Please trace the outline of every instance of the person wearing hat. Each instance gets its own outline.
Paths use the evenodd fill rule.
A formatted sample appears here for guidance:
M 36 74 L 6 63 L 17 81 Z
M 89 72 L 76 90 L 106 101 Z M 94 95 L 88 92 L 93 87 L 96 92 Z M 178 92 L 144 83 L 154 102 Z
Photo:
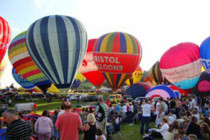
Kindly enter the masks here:
M 83 140 L 95 140 L 96 132 L 96 122 L 95 115 L 93 113 L 89 113 L 87 117 L 87 123 L 83 126 L 84 134 L 83 136 Z

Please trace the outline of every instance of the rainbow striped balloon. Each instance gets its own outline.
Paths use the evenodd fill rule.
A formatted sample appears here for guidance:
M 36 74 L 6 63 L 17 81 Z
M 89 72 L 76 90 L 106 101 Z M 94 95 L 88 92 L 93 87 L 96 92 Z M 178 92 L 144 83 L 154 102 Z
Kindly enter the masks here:
M 51 83 L 39 69 L 33 61 L 28 52 L 25 41 L 26 31 L 17 35 L 12 41 L 9 47 L 8 55 L 11 63 L 17 72 L 30 82 L 34 84 L 38 87 L 45 92 L 47 89 L 48 88 L 50 87 Z
M 132 74 L 136 69 L 140 62 L 141 61 L 142 53 L 141 47 L 139 42 L 136 38 L 129 34 L 121 32 L 112 32 L 114 33 L 109 33 L 104 35 L 99 38 L 94 46 L 93 51 L 94 62 L 95 62 L 98 68 L 102 73 L 105 77 L 112 89 L 115 90 L 122 86 L 125 82 Z

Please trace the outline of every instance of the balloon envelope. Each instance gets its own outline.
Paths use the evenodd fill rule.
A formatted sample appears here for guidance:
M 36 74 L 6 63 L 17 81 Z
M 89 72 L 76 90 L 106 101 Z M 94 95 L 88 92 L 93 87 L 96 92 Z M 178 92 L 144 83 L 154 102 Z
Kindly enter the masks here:
M 87 52 L 85 56 L 81 66 L 79 70 L 79 72 L 81 72 L 84 77 L 93 85 L 97 88 L 100 88 L 104 82 L 105 78 L 103 75 L 98 69 L 94 61 L 93 60 L 93 49 L 94 43 L 95 43 L 97 39 L 92 39 L 88 41 L 88 45 Z
M 199 95 L 205 95 L 203 94 L 208 95 L 210 95 L 210 75 L 208 75 L 208 73 L 204 71 L 204 73 L 203 71 L 196 85 L 192 90 L 192 93 Z
M 163 76 L 160 70 L 159 65 L 159 61 L 155 63 L 150 70 L 150 75 L 154 81 L 158 84 L 169 84 L 169 81 L 164 77 Z
M 172 89 L 171 89 L 166 85 L 160 85 L 156 86 L 150 89 L 147 93 L 145 97 L 145 98 L 149 98 L 152 99 L 156 97 L 161 97 L 165 100 L 167 100 L 167 98 L 176 98 L 176 96 Z
M 203 66 L 205 70 L 208 74 L 209 76 L 210 74 L 210 37 L 209 37 L 205 39 L 202 43 L 200 47 L 200 55 Z
M 76 89 L 77 88 L 85 81 L 85 77 L 79 72 L 78 72 L 75 79 L 74 80 L 72 87 Z
M 179 98 L 181 98 L 181 95 L 187 96 L 189 93 L 185 90 L 179 88 L 173 85 L 168 85 L 168 87 L 172 89 L 176 95 L 178 95 Z
M 43 17 L 32 24 L 29 28 L 27 32 L 26 37 L 27 48 L 31 57 L 39 68 L 45 75 L 49 79 L 60 89 L 67 91 L 73 82 L 78 69 L 79 68 L 85 54 L 87 45 L 87 34 L 85 29 L 81 23 L 76 19 L 68 16 L 55 15 L 51 16 Z
M 143 74 L 143 72 L 140 66 L 138 66 L 136 70 L 133 72 L 132 77 L 131 76 L 128 80 L 127 79 L 125 83 L 129 86 L 137 83 L 141 81 Z
M 6 58 L 4 58 L 0 64 L 0 79 L 1 81 L 1 77 L 3 76 L 3 73 L 6 67 L 7 63 Z
M 18 84 L 27 90 L 33 89 L 35 86 L 35 85 L 24 78 L 22 76 L 16 72 L 14 68 L 13 67 L 12 72 L 13 77 Z
M 10 61 L 14 68 L 17 72 L 18 73 L 30 82 L 34 84 L 38 87 L 43 91 L 46 92 L 47 90 L 51 85 L 51 80 L 50 82 L 46 76 L 42 73 L 33 61 L 28 52 L 26 45 L 25 39 L 26 31 L 19 34 L 12 40 L 10 45 L 9 48 L 8 53 Z
M 0 16 L 0 64 L 2 60 L 3 59 L 7 49 L 9 43 L 11 38 L 11 32 L 10 27 L 8 23 L 5 19 Z
M 118 32 L 112 32 L 114 33 L 109 33 L 102 36 L 98 39 L 96 44 L 94 45 L 93 54 L 93 58 L 98 68 L 102 73 L 105 77 L 110 86 L 114 91 L 116 90 L 123 85 L 128 78 L 131 77 L 132 73 L 135 71 L 141 60 L 142 52 L 140 44 L 136 38 L 126 33 Z
M 125 92 L 124 95 L 132 95 L 130 96 L 134 99 L 138 97 L 144 97 L 149 90 L 150 89 L 150 85 L 148 85 L 148 84 L 143 82 L 139 82 L 139 83 L 134 84 L 129 87 Z
M 189 89 L 193 88 L 196 84 L 198 80 L 201 73 L 200 53 L 199 46 L 193 43 L 181 43 L 171 48 L 161 57 L 160 64 L 160 68 L 163 75 L 164 76 L 174 85 L 182 89 Z

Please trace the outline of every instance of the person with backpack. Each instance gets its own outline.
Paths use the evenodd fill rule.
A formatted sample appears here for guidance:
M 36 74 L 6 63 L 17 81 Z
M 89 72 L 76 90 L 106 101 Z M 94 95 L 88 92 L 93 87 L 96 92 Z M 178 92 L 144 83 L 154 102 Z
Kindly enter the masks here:
M 108 114 L 108 106 L 104 103 L 103 98 L 99 98 L 99 101 L 95 111 L 96 120 L 96 124 L 97 128 L 101 129 L 104 135 L 105 133 L 106 135 L 106 126 Z

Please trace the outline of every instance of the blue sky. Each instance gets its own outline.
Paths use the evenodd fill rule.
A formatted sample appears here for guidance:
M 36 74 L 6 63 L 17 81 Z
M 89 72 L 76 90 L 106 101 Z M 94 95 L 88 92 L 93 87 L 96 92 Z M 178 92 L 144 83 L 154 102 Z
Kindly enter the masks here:
M 176 44 L 183 42 L 192 42 L 200 45 L 203 40 L 210 35 L 210 1 L 206 0 L 178 0 L 174 1 L 170 0 L 0 0 L 0 15 L 9 22 L 12 32 L 12 38 L 19 33 L 25 30 L 36 20 L 45 16 L 50 15 L 59 14 L 71 16 L 76 18 L 82 22 L 86 28 L 89 39 L 97 38 L 106 33 L 110 32 L 119 31 L 126 32 L 135 36 L 141 43 L 143 51 L 143 56 L 140 65 L 143 70 L 149 70 L 152 65 L 157 61 L 158 61 L 165 51 Z M 11 75 L 12 67 L 8 59 L 7 67 L 1 80 L 1 87 L 4 87 L 13 83 L 15 83 Z

